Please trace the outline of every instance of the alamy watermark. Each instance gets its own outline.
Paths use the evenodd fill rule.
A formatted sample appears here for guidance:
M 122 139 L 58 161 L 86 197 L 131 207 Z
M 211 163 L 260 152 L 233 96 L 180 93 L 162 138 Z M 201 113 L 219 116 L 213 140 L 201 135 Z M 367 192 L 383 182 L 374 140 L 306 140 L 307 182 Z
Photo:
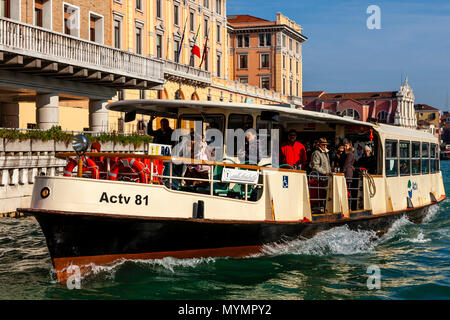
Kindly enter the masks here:
M 195 121 L 194 129 L 188 129 L 178 128 L 172 132 L 171 140 L 177 143 L 172 150 L 173 163 L 178 164 L 183 163 L 185 158 L 193 158 L 199 160 L 208 160 L 220 162 L 224 160 L 224 155 L 231 156 L 235 156 L 242 162 L 249 164 L 257 165 L 261 159 L 269 159 L 273 167 L 279 167 L 279 151 L 280 145 L 279 141 L 280 135 L 278 129 L 260 129 L 257 131 L 252 128 L 246 130 L 240 129 L 226 129 L 225 132 L 226 141 L 221 130 L 214 128 L 209 128 L 205 130 L 203 135 L 202 121 Z
M 81 289 L 81 274 L 80 267 L 76 265 L 70 265 L 67 269 L 67 273 L 72 275 L 67 278 L 66 285 L 69 290 L 77 289 Z
M 366 23 L 366 25 L 369 30 L 380 29 L 381 29 L 381 10 L 379 6 L 377 5 L 369 5 L 367 8 L 366 13 L 371 15 L 367 18 Z

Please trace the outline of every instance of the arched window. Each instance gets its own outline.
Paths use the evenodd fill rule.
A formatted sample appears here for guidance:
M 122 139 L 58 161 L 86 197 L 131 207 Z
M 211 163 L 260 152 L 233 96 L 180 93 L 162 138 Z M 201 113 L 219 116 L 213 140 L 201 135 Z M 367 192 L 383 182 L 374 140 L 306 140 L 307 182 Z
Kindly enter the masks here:
M 177 90 L 175 93 L 175 100 L 184 100 L 184 96 L 182 92 L 180 91 L 182 90 Z
M 386 123 L 387 121 L 388 113 L 385 111 L 380 111 L 379 113 L 378 111 L 377 117 L 377 121 L 382 123 Z
M 347 109 L 343 111 L 342 114 L 344 116 L 352 117 L 354 119 L 358 120 L 360 119 L 360 115 L 359 114 L 356 110 L 352 109 Z
M 195 92 L 193 94 L 192 92 L 191 99 L 192 100 L 199 100 L 198 94 Z

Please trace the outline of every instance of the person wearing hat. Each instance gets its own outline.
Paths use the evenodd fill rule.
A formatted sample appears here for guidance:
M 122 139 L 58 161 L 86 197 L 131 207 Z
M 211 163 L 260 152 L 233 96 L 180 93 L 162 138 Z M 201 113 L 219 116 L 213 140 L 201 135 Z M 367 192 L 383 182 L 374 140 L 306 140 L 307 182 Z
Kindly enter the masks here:
M 365 168 L 368 172 L 370 174 L 375 174 L 376 172 L 376 159 L 374 155 L 373 154 L 372 149 L 369 145 L 365 145 L 364 149 L 364 153 L 362 157 L 355 163 L 355 166 L 361 168 Z
M 95 141 L 93 143 L 92 141 L 91 148 L 91 152 L 101 152 L 101 146 L 99 142 Z
M 291 166 L 296 169 L 301 169 L 306 167 L 307 159 L 306 149 L 303 144 L 297 141 L 297 135 L 296 130 L 292 129 L 288 131 L 288 141 L 281 144 L 281 148 L 280 157 L 280 164 L 287 164 Z
M 316 171 L 320 174 L 323 175 L 327 175 L 331 174 L 331 169 L 329 157 L 328 153 L 329 151 L 327 147 L 328 145 L 326 138 L 320 138 L 317 143 L 317 149 L 312 153 L 310 165 L 312 171 Z

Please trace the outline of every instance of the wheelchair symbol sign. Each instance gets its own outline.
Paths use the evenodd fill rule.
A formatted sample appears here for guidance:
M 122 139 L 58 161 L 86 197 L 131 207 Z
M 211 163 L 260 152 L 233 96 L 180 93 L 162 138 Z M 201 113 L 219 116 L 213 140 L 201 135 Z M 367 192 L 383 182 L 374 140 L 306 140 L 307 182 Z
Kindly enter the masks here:
M 288 176 L 283 176 L 283 188 L 288 188 Z

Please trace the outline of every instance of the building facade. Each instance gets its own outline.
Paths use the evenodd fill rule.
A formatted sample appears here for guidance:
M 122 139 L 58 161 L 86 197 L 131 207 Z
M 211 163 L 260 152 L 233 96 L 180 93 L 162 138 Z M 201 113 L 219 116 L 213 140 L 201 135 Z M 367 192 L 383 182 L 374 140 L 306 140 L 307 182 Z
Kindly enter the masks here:
M 274 22 L 247 15 L 228 16 L 230 53 L 230 77 L 240 83 L 248 84 L 269 90 L 280 92 L 288 96 L 290 100 L 300 105 L 302 96 L 302 43 L 307 39 L 302 33 L 302 27 L 281 14 L 277 12 L 277 18 Z
M 324 91 L 311 91 L 303 92 L 303 103 L 305 109 L 320 112 L 325 112 L 344 116 L 348 116 L 361 121 L 373 121 L 412 128 L 417 128 L 417 122 L 414 110 L 414 94 L 406 79 L 398 91 L 372 92 L 338 93 L 327 93 Z
M 415 117 L 416 115 L 418 129 L 425 130 L 430 132 L 438 137 L 440 136 L 441 118 L 441 111 L 438 109 L 428 105 L 424 104 L 414 104 L 415 112 Z
M 225 0 L 106 0 L 32 0 L 2 0 L 0 10 L 0 127 L 31 128 L 47 129 L 57 124 L 64 130 L 120 131 L 129 132 L 136 131 L 141 120 L 148 121 L 148 117 L 139 118 L 136 122 L 125 124 L 121 113 L 107 111 L 104 106 L 109 102 L 122 99 L 140 99 L 149 98 L 222 101 L 227 102 L 292 103 L 301 108 L 301 42 L 306 39 L 301 33 L 301 27 L 278 13 L 276 24 L 278 34 L 273 32 L 273 44 L 264 47 L 275 52 L 273 66 L 281 65 L 283 52 L 295 56 L 297 62 L 292 64 L 297 72 L 290 73 L 282 68 L 269 69 L 264 72 L 272 73 L 269 85 L 254 82 L 242 83 L 236 76 L 230 49 L 235 30 L 227 20 Z M 207 49 L 203 60 L 190 53 L 196 39 L 202 53 Z M 292 39 L 296 39 L 298 45 L 289 46 Z M 292 79 L 292 90 L 286 89 Z M 280 79 L 286 79 L 284 88 Z

